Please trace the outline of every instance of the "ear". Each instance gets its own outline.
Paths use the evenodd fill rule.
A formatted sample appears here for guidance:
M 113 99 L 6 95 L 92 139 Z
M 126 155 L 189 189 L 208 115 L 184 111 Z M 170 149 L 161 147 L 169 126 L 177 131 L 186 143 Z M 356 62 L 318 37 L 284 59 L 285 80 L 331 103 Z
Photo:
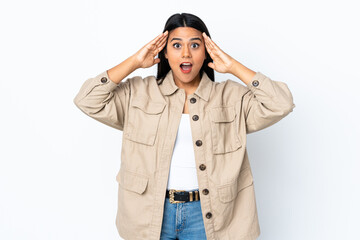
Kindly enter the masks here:
M 165 47 L 164 54 L 166 59 L 168 59 L 167 52 L 166 48 Z

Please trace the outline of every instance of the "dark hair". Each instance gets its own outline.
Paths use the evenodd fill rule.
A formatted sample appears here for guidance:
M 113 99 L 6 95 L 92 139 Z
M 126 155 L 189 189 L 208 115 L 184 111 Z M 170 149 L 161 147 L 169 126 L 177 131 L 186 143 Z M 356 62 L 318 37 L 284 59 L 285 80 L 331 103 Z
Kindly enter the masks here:
M 168 31 L 169 34 L 170 31 L 179 27 L 191 27 L 196 29 L 201 32 L 205 32 L 207 36 L 211 37 L 210 36 L 209 32 L 204 22 L 198 17 L 192 14 L 186 13 L 180 13 L 182 14 L 177 13 L 169 17 L 165 25 L 163 32 Z M 158 63 L 157 80 L 161 80 L 159 84 L 162 82 L 166 75 L 169 71 L 171 69 L 167 59 L 165 57 L 165 51 L 167 46 L 167 42 L 165 46 L 159 53 L 158 56 L 160 60 L 160 63 Z M 208 66 L 208 63 L 213 61 L 207 51 L 205 49 L 206 58 L 204 61 L 203 65 L 200 70 L 200 77 L 201 79 L 203 70 L 213 82 L 214 80 L 214 70 Z

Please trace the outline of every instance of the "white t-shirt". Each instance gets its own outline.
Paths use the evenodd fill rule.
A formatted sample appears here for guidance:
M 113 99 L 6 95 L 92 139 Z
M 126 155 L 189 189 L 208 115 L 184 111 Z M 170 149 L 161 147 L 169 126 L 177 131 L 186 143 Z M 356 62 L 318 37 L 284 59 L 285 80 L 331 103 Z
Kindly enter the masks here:
M 187 191 L 191 190 L 198 189 L 198 183 L 196 169 L 195 158 L 193 146 L 193 142 L 191 133 L 190 118 L 189 114 L 182 114 L 181 120 L 179 126 L 176 139 L 171 162 L 169 175 L 167 189 L 185 190 Z

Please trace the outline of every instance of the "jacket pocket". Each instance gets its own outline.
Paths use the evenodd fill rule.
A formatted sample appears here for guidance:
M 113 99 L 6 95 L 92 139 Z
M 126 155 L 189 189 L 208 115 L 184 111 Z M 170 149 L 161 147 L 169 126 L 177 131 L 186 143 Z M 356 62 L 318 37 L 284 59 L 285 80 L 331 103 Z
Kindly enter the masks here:
M 252 176 L 250 168 L 246 168 L 240 172 L 240 176 L 234 181 L 230 183 L 223 185 L 217 187 L 218 192 L 219 196 L 219 200 L 224 203 L 227 203 L 233 201 L 241 190 L 252 185 L 253 183 L 253 176 Z
M 120 169 L 116 177 L 117 182 L 124 188 L 130 191 L 138 193 L 139 194 L 143 194 L 146 189 L 148 182 L 148 177 L 145 176 L 137 173 L 132 172 L 126 169 Z
M 150 180 L 149 176 L 139 173 L 131 171 L 121 166 L 116 178 L 118 185 L 118 209 L 116 217 L 116 223 L 118 230 L 128 236 L 126 239 L 135 239 L 135 235 L 140 234 L 146 236 L 146 231 L 151 223 L 151 217 L 153 213 L 153 196 L 152 192 L 148 190 Z
M 135 142 L 147 145 L 154 145 L 155 140 L 157 133 L 161 115 L 165 107 L 166 103 L 162 102 L 158 102 L 150 101 L 146 98 L 138 97 L 133 99 L 129 110 L 129 114 L 128 125 L 126 130 L 124 130 L 124 134 L 125 138 Z
M 213 150 L 213 154 L 220 154 L 235 151 L 241 147 L 241 143 L 238 135 L 237 134 L 237 125 L 235 120 L 236 114 L 235 109 L 232 105 L 231 107 L 217 107 L 210 109 L 211 127 Z
M 225 228 L 232 223 L 246 223 L 253 218 L 254 206 L 254 194 L 253 189 L 249 189 L 253 186 L 253 177 L 249 166 L 240 172 L 238 177 L 235 180 L 228 183 L 217 186 L 217 193 L 213 195 L 218 195 L 217 197 L 215 196 L 213 205 L 214 205 L 213 211 L 214 215 L 214 230 L 218 231 Z M 242 214 L 236 214 L 240 212 Z M 239 201 L 236 200 L 239 198 Z M 248 189 L 248 191 L 244 190 Z

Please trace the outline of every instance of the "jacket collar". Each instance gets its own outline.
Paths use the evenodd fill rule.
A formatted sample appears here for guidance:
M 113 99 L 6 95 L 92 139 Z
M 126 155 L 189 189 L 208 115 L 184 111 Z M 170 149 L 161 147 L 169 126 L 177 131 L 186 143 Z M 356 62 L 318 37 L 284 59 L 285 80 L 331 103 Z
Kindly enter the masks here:
M 209 99 L 213 84 L 213 82 L 208 76 L 205 72 L 203 72 L 201 80 L 199 84 L 199 85 L 194 93 L 195 94 L 200 97 L 206 101 L 210 100 Z M 175 83 L 173 77 L 172 70 L 170 70 L 165 77 L 163 81 L 159 86 L 161 91 L 163 95 L 170 95 L 174 93 L 179 88 Z

